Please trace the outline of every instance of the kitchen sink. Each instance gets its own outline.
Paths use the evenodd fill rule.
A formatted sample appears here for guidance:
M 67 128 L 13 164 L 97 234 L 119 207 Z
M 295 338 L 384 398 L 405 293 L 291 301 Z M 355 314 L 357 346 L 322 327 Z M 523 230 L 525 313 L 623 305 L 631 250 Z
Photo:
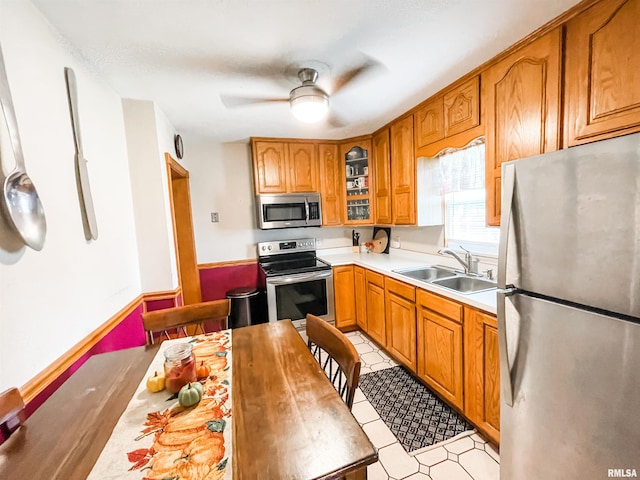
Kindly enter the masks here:
M 497 288 L 497 284 L 480 278 L 464 276 L 457 276 L 450 278 L 445 278 L 433 281 L 432 284 L 453 290 L 463 294 L 477 293 L 478 292 L 485 291 Z
M 449 269 L 431 266 L 423 267 L 417 269 L 399 270 L 392 270 L 397 273 L 414 279 L 432 283 L 434 280 L 456 276 L 455 272 Z

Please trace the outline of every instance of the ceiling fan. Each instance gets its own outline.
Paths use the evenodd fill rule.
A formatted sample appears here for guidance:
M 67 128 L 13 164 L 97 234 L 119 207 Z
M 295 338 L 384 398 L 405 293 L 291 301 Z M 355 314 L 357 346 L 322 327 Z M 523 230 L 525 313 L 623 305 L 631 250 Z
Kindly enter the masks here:
M 317 69 L 308 66 L 299 68 L 297 76 L 301 84 L 290 91 L 288 97 L 272 98 L 242 97 L 221 95 L 222 102 L 228 108 L 232 108 L 263 103 L 289 103 L 294 117 L 300 121 L 307 123 L 314 123 L 328 117 L 328 122 L 335 126 L 344 126 L 343 122 L 333 113 L 329 117 L 330 95 L 316 83 L 319 76 Z M 368 58 L 365 62 L 344 72 L 334 80 L 331 94 L 335 95 L 358 78 L 380 66 L 375 60 Z

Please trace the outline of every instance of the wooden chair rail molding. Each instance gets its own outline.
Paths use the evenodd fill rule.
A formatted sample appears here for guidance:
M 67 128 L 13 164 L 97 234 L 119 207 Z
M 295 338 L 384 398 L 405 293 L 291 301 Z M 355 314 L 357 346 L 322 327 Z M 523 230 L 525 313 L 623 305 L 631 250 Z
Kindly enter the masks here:
M 133 300 L 105 322 L 71 348 L 64 354 L 26 383 L 19 389 L 24 401 L 27 405 L 43 392 L 85 355 L 122 322 L 139 308 L 143 311 L 146 309 L 146 302 L 167 299 L 177 300 L 181 293 L 179 288 L 174 290 L 161 292 L 151 292 L 137 296 Z
M 198 270 L 217 268 L 233 266 L 246 265 L 256 264 L 258 259 L 244 259 L 242 260 L 238 260 L 217 262 L 202 264 L 198 264 Z

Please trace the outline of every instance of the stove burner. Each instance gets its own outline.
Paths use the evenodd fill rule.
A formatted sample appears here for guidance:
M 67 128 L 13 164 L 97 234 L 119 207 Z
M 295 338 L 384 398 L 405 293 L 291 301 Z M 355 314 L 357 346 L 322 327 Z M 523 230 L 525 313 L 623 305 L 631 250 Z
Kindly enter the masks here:
M 316 258 L 314 252 L 305 252 L 305 253 L 264 257 L 260 259 L 260 265 L 267 276 L 273 276 L 293 274 L 327 270 L 331 269 L 330 265 L 321 260 Z

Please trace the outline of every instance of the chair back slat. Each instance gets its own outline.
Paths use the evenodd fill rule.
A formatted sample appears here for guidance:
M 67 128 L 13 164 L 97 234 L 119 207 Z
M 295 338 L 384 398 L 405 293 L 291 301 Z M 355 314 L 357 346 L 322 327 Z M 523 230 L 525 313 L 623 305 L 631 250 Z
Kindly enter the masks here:
M 24 402 L 22 396 L 17 388 L 12 388 L 5 391 L 0 394 L 0 443 L 8 438 L 26 419 L 26 415 Z
M 308 339 L 308 346 L 331 382 L 350 408 L 352 407 L 354 394 L 359 381 L 361 363 L 358 353 L 353 345 L 344 334 L 330 324 L 314 315 L 308 314 L 306 318 L 306 331 Z M 327 357 L 323 363 L 321 352 L 326 352 Z
M 179 337 L 181 331 L 184 336 L 188 336 L 186 326 L 195 326 L 200 328 L 202 333 L 206 332 L 202 324 L 207 321 L 220 321 L 224 324 L 222 328 L 227 328 L 227 318 L 230 312 L 230 299 L 222 299 L 213 301 L 200 303 L 143 313 L 142 318 L 143 326 L 147 333 L 147 339 L 150 344 L 154 344 L 154 332 L 162 332 L 166 338 L 170 338 L 168 331 L 176 329 Z

